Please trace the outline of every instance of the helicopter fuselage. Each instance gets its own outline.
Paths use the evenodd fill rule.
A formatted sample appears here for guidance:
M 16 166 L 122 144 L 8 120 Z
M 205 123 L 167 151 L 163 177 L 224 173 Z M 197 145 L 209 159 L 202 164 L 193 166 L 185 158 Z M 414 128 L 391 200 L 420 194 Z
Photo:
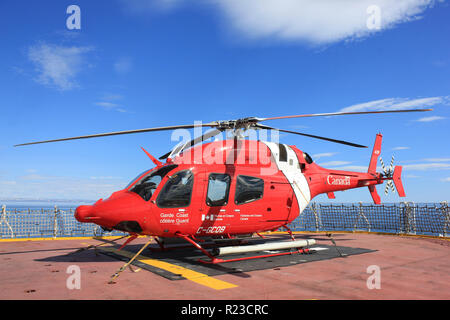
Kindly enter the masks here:
M 181 234 L 195 236 L 229 236 L 275 230 L 292 222 L 307 206 L 313 197 L 326 192 L 330 198 L 334 198 L 334 191 L 338 191 L 365 186 L 374 189 L 374 185 L 383 183 L 384 179 L 381 174 L 374 172 L 363 173 L 325 169 L 314 163 L 311 157 L 294 146 L 270 142 L 235 139 L 211 142 L 194 147 L 141 174 L 124 189 L 114 193 L 106 200 L 101 199 L 91 206 L 79 206 L 74 215 L 79 222 L 94 222 L 106 229 L 114 229 L 136 234 L 164 237 L 172 237 Z M 381 148 L 381 135 L 379 135 L 379 143 Z

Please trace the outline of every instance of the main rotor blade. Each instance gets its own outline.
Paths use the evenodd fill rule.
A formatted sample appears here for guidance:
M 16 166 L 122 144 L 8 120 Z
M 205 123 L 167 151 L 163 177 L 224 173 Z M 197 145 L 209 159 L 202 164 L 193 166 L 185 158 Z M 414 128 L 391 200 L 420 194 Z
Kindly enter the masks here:
M 192 146 L 196 145 L 198 143 L 206 140 L 217 135 L 223 131 L 224 130 L 214 129 L 214 130 L 207 132 L 201 136 L 198 137 L 184 144 L 182 148 L 178 150 L 175 151 L 178 153 L 180 153 L 185 150 Z M 170 151 L 159 158 L 161 160 L 165 159 L 175 150 Z
M 346 141 L 333 139 L 319 136 L 302 133 L 298 132 L 280 129 L 267 126 L 258 124 L 254 126 L 263 129 L 277 130 L 277 131 L 295 134 L 309 137 L 323 140 L 332 142 L 351 146 L 361 148 L 367 148 L 367 146 L 365 146 L 349 142 Z
M 164 127 L 160 127 L 141 129 L 112 132 L 97 134 L 88 135 L 73 137 L 58 139 L 49 140 L 32 142 L 15 145 L 13 147 L 37 144 L 55 142 L 81 139 L 94 138 L 108 136 L 118 135 L 147 132 L 158 131 L 170 130 L 179 129 L 191 129 L 195 127 L 215 127 L 217 124 L 213 122 L 204 124 L 186 125 L 170 126 Z
M 307 114 L 300 115 L 284 116 L 277 117 L 263 118 L 257 118 L 259 122 L 260 121 L 273 120 L 282 119 L 295 118 L 312 117 L 329 116 L 348 115 L 369 114 L 394 113 L 413 112 L 420 112 L 431 111 L 434 109 L 408 109 L 406 110 L 397 110 L 379 111 L 375 111 L 353 112 L 339 112 L 329 113 Z

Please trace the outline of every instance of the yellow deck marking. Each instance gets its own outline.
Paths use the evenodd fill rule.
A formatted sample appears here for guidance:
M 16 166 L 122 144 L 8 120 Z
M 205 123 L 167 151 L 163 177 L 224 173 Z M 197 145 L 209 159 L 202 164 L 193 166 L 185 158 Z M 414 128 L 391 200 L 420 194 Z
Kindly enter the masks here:
M 189 280 L 199 284 L 216 290 L 220 290 L 232 288 L 237 287 L 237 285 L 217 279 L 216 279 L 205 274 L 200 273 L 183 267 L 158 260 L 149 258 L 140 254 L 136 259 L 142 263 L 156 267 L 170 272 L 176 274 L 178 274 Z M 132 258 L 134 254 L 130 252 L 123 250 L 118 250 L 114 248 L 110 247 L 101 247 L 100 250 L 106 251 L 121 255 L 130 258 Z
M 64 240 L 88 240 L 92 239 L 93 240 L 112 239 L 116 239 L 120 236 L 87 236 L 85 237 L 82 236 L 78 237 L 45 237 L 23 238 L 8 238 L 0 239 L 0 242 L 12 242 L 33 241 L 46 241 L 59 240 L 57 241 Z M 147 236 L 138 236 L 138 238 L 145 237 Z
M 57 238 L 50 237 L 46 237 L 26 238 L 10 238 L 0 239 L 0 242 L 13 242 L 32 241 L 38 241 L 67 240 L 87 240 L 91 239 L 95 240 L 102 239 L 114 239 L 118 237 L 116 236 L 92 237 L 92 236 L 90 237 L 55 237 Z

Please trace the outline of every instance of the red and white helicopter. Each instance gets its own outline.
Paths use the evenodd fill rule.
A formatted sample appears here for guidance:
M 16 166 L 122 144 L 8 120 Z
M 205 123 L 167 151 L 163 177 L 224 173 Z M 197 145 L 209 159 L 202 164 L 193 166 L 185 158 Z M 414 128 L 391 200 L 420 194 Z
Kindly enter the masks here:
M 159 159 L 166 159 L 165 164 L 144 150 L 156 166 L 142 173 L 124 189 L 113 193 L 109 198 L 98 200 L 95 204 L 79 206 L 76 210 L 75 217 L 80 222 L 96 224 L 107 230 L 113 229 L 128 232 L 130 237 L 122 247 L 139 235 L 154 236 L 163 249 L 162 239 L 174 237 L 186 240 L 209 257 L 208 263 L 217 263 L 286 254 L 293 252 L 275 253 L 257 256 L 224 260 L 217 257 L 225 254 L 285 248 L 297 248 L 298 252 L 305 252 L 303 248 L 315 242 L 310 240 L 295 240 L 288 226 L 307 206 L 314 197 L 320 194 L 327 194 L 329 198 L 334 199 L 334 192 L 363 187 L 367 187 L 375 204 L 380 204 L 380 199 L 375 186 L 388 181 L 386 188 L 395 186 L 400 197 L 405 197 L 401 179 L 402 166 L 395 166 L 381 173 L 376 172 L 377 160 L 381 152 L 382 135 L 377 133 L 367 172 L 356 172 L 327 169 L 315 164 L 309 155 L 295 146 L 272 142 L 243 139 L 242 134 L 245 130 L 256 129 L 276 130 L 356 147 L 366 147 L 354 143 L 297 132 L 273 128 L 259 123 L 279 119 L 347 115 L 431 111 L 432 109 L 324 113 L 264 118 L 250 117 L 236 120 L 218 121 L 202 124 L 163 127 L 114 132 L 20 144 L 24 145 L 135 133 L 200 127 L 213 129 L 185 144 L 181 144 Z M 276 230 L 284 227 L 292 237 L 292 241 L 284 241 L 269 245 L 219 246 L 210 252 L 201 244 L 203 237 L 234 239 L 239 236 Z M 235 136 L 231 139 L 199 144 L 204 141 L 226 131 L 231 131 Z

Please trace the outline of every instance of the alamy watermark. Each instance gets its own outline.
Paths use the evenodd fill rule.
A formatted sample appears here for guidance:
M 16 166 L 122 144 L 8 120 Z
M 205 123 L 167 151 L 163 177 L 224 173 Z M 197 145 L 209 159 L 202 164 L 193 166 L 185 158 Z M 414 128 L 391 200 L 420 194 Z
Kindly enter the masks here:
M 377 5 L 372 5 L 367 8 L 366 12 L 369 16 L 367 20 L 366 21 L 366 25 L 369 30 L 380 30 L 381 28 L 381 8 Z
M 72 290 L 76 289 L 79 290 L 81 289 L 81 270 L 79 266 L 77 265 L 71 265 L 67 267 L 66 272 L 66 273 L 71 275 L 66 279 L 66 285 L 67 289 Z
M 260 142 L 270 142 L 272 146 L 279 145 L 279 132 L 275 130 L 270 130 L 260 129 L 256 130 L 251 128 L 245 130 L 241 129 L 235 129 L 219 130 L 210 138 L 203 140 L 202 137 L 208 136 L 210 131 L 203 132 L 202 121 L 196 121 L 194 125 L 194 138 L 189 130 L 185 129 L 177 129 L 172 132 L 171 141 L 175 146 L 168 157 L 172 159 L 178 164 L 234 165 L 238 164 L 255 165 L 261 166 L 261 174 L 266 175 L 271 175 L 278 171 L 270 150 L 266 143 Z M 210 143 L 201 145 L 201 143 L 206 142 L 212 138 L 215 140 Z
M 66 13 L 71 15 L 66 19 L 66 25 L 67 29 L 72 30 L 80 30 L 81 28 L 81 10 L 79 6 L 77 5 L 69 5 L 66 10 Z
M 366 270 L 368 274 L 372 274 L 367 278 L 366 285 L 369 290 L 377 289 L 381 289 L 381 270 L 379 266 L 377 265 L 369 265 Z

